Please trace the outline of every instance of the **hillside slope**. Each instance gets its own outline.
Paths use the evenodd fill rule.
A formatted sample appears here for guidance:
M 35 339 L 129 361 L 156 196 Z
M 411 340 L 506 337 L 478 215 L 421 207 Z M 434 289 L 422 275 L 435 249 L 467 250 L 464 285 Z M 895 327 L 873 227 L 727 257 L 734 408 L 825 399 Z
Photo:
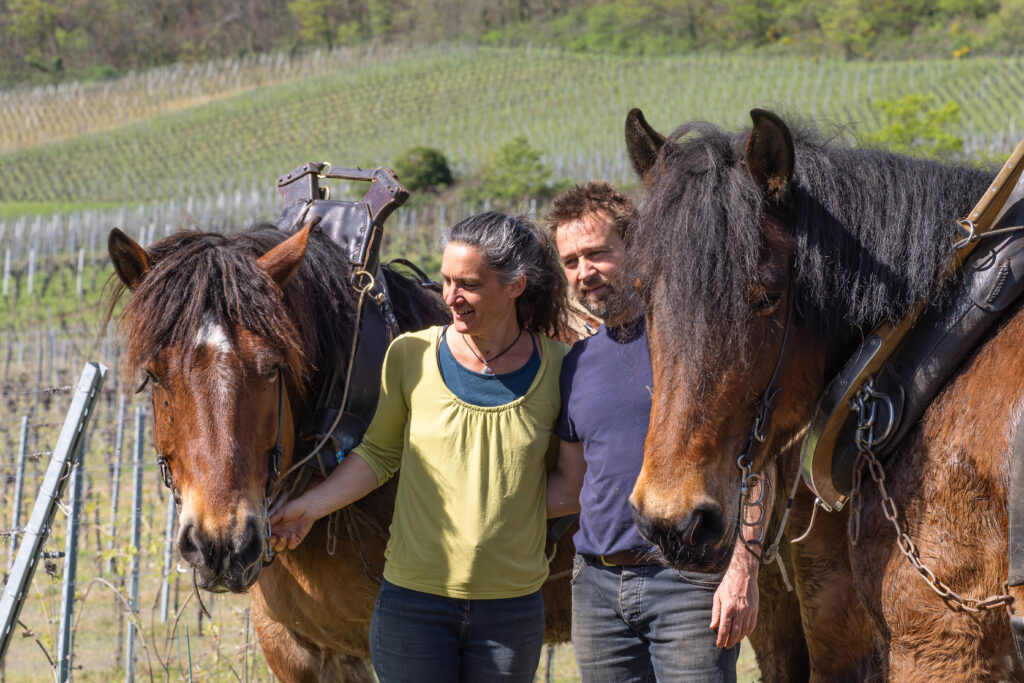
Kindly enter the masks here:
M 966 152 L 1004 152 L 1024 133 L 1024 121 L 1013 113 L 1021 94 L 1022 58 L 906 62 L 849 62 L 822 59 L 689 56 L 662 58 L 624 58 L 520 48 L 481 48 L 456 45 L 422 50 L 337 67 L 325 59 L 323 71 L 307 77 L 294 73 L 277 84 L 244 88 L 242 93 L 226 98 L 199 98 L 193 107 L 179 98 L 120 125 L 107 119 L 101 131 L 0 153 L 0 201 L 127 201 L 175 199 L 268 187 L 275 176 L 311 158 L 349 165 L 388 164 L 412 145 L 430 145 L 444 151 L 462 174 L 473 174 L 495 147 L 520 134 L 542 150 L 556 177 L 574 180 L 601 175 L 622 183 L 632 179 L 622 144 L 622 122 L 629 107 L 640 106 L 654 125 L 665 132 L 688 119 L 706 119 L 727 127 L 745 125 L 750 107 L 762 106 L 855 132 L 869 130 L 876 124 L 872 101 L 917 92 L 960 103 Z M 68 117 L 90 117 L 89 102 Z M 13 131 L 14 140 L 28 137 Z

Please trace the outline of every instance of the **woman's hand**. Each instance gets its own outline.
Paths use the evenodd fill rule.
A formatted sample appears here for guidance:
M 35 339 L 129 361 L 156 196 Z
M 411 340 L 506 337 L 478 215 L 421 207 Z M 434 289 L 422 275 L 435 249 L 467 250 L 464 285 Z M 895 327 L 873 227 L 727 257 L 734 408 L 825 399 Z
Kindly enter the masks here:
M 316 518 L 309 510 L 305 498 L 301 497 L 285 504 L 270 517 L 271 535 L 271 547 L 276 553 L 286 549 L 293 550 L 298 546 L 309 532 Z
M 366 462 L 356 453 L 341 462 L 325 480 L 307 491 L 299 497 L 285 504 L 271 516 L 271 547 L 276 552 L 295 549 L 307 535 L 316 520 L 352 503 L 374 490 L 379 485 L 376 475 Z

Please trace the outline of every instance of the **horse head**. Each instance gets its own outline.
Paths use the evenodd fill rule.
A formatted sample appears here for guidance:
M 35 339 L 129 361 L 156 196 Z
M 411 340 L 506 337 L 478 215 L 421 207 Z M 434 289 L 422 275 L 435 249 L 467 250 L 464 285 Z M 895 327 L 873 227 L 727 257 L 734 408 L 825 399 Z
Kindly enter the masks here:
M 792 401 L 779 406 L 777 397 L 806 395 L 798 386 L 812 380 L 819 363 L 803 349 L 799 317 L 791 314 L 793 266 L 797 246 L 789 222 L 795 146 L 788 128 L 774 113 L 752 110 L 753 128 L 745 135 L 729 135 L 709 124 L 696 123 L 683 126 L 668 139 L 655 132 L 635 109 L 627 118 L 626 136 L 632 162 L 643 181 L 644 195 L 636 228 L 627 238 L 627 268 L 644 301 L 653 374 L 652 409 L 643 466 L 631 498 L 639 529 L 673 566 L 701 571 L 720 571 L 729 562 L 739 528 L 741 469 L 737 462 L 749 440 L 775 442 L 799 428 L 799 412 L 811 408 Z M 764 465 L 765 448 L 749 463 L 755 472 Z M 756 428 L 752 426 L 758 415 L 771 418 Z M 800 356 L 799 364 L 781 360 Z
M 303 262 L 309 244 L 310 226 L 285 239 L 266 229 L 262 242 L 245 234 L 228 236 L 195 232 L 182 232 L 144 249 L 116 228 L 110 234 L 108 248 L 116 273 L 122 283 L 114 299 L 126 288 L 132 292 L 118 323 L 126 339 L 128 371 L 152 387 L 154 441 L 166 484 L 171 488 L 179 510 L 178 550 L 195 570 L 197 585 L 209 591 L 245 591 L 256 581 L 269 551 L 268 500 L 276 473 L 290 464 L 295 438 L 295 414 L 299 409 L 306 366 L 299 326 L 286 303 L 285 290 Z

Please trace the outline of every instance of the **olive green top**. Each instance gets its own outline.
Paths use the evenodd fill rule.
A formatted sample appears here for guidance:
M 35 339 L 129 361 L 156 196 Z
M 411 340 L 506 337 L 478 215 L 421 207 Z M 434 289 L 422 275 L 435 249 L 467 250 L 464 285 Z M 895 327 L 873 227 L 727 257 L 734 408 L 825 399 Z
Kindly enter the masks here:
M 389 348 L 384 362 L 382 386 L 376 412 L 362 442 L 353 450 L 367 462 L 382 484 L 402 466 L 383 577 L 398 586 L 442 596 L 473 599 L 519 597 L 538 590 L 549 572 L 543 550 L 546 531 L 546 478 L 549 457 L 555 454 L 553 428 L 560 407 L 558 374 L 568 346 L 539 334 L 542 360 L 533 382 L 524 396 L 504 405 L 486 408 L 463 402 L 446 387 L 439 368 L 437 352 L 441 327 L 398 336 Z

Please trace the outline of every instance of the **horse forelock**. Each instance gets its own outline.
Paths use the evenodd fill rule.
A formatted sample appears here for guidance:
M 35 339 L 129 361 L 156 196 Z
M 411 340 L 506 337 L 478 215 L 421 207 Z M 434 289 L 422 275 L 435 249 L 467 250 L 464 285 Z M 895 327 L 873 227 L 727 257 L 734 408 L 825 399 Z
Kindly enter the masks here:
M 147 250 L 151 258 L 150 270 L 128 300 L 119 319 L 119 328 L 127 343 L 127 373 L 137 379 L 143 367 L 164 347 L 189 348 L 215 340 L 220 348 L 234 344 L 236 331 L 244 328 L 278 350 L 284 356 L 286 376 L 292 386 L 302 391 L 318 365 L 334 363 L 347 352 L 352 330 L 352 303 L 348 294 L 346 259 L 337 257 L 339 250 L 323 236 L 313 236 L 301 267 L 282 292 L 255 260 L 288 236 L 270 226 L 260 226 L 249 231 L 228 235 L 190 231 L 179 233 L 153 244 Z
M 790 226 L 796 243 L 794 296 L 801 323 L 813 334 L 825 338 L 846 338 L 884 321 L 897 322 L 919 301 L 932 295 L 939 271 L 953 254 L 954 223 L 981 196 L 991 175 L 977 170 L 899 156 L 876 150 L 851 148 L 827 139 L 821 132 L 805 127 L 793 130 L 795 157 Z M 715 362 L 717 347 L 743 341 L 748 330 L 750 286 L 758 283 L 765 242 L 761 233 L 765 210 L 759 190 L 746 171 L 743 151 L 748 133 L 730 134 L 709 124 L 689 124 L 678 129 L 661 150 L 655 177 L 641 199 L 637 223 L 628 234 L 626 268 L 657 312 L 658 324 L 667 327 L 694 368 Z
M 702 343 L 714 341 L 708 348 L 740 341 L 746 328 L 750 284 L 755 276 L 760 248 L 759 224 L 760 212 L 759 196 L 741 164 L 742 140 L 708 123 L 690 123 L 676 130 L 662 148 L 657 165 L 658 173 L 640 201 L 636 222 L 627 233 L 626 271 L 641 290 L 648 306 L 657 308 L 658 325 L 679 342 L 672 354 L 685 354 L 693 382 L 705 375 L 695 368 L 715 359 L 715 353 L 701 354 Z

